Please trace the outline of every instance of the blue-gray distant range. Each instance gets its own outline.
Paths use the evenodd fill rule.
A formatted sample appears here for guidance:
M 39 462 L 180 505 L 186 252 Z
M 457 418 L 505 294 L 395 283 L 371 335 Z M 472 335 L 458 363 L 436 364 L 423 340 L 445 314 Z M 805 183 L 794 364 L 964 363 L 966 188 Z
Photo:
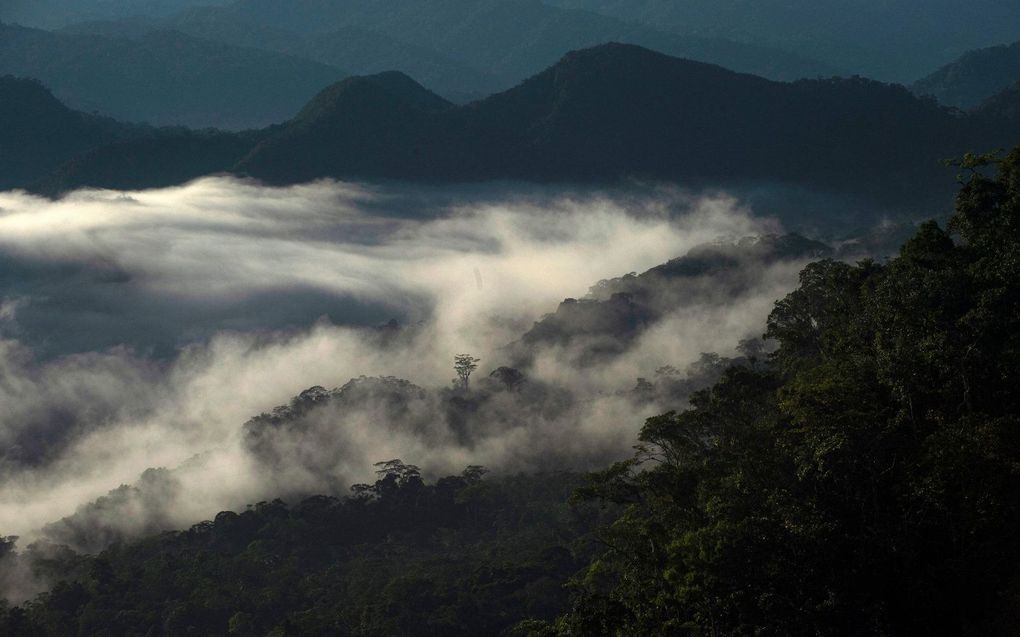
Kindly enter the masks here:
M 795 185 L 815 192 L 843 194 L 882 206 L 924 210 L 945 201 L 954 183 L 942 161 L 971 150 L 1001 146 L 1002 140 L 1020 136 L 1016 93 L 1007 89 L 966 114 L 951 110 L 900 87 L 858 78 L 778 82 L 621 44 L 609 44 L 570 53 L 550 68 L 507 91 L 463 106 L 454 105 L 398 71 L 345 79 L 323 90 L 291 119 L 279 125 L 238 133 L 134 125 L 67 109 L 39 83 L 11 78 L 1 79 L 0 111 L 8 125 L 0 133 L 0 188 L 24 188 L 52 195 L 83 187 L 131 189 L 174 185 L 207 174 L 228 172 L 283 186 L 323 178 L 417 181 L 423 183 L 456 183 L 501 180 L 595 184 L 643 180 L 677 182 L 693 187 L 727 187 L 736 182 Z

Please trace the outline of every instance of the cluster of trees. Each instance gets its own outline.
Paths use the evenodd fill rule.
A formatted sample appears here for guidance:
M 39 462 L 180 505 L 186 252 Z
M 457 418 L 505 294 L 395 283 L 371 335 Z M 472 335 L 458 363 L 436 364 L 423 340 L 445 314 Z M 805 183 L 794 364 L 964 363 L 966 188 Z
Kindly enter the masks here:
M 639 274 L 631 273 L 618 278 L 601 280 L 581 299 L 567 298 L 554 312 L 543 317 L 507 349 L 514 366 L 529 366 L 538 353 L 548 347 L 572 348 L 571 355 L 564 351 L 556 353 L 561 358 L 572 357 L 575 364 L 586 366 L 607 361 L 626 352 L 647 330 L 680 308 L 717 305 L 727 307 L 776 275 L 775 269 L 800 265 L 833 252 L 828 245 L 794 234 L 742 238 L 736 241 L 722 241 L 695 246 L 686 254 Z
M 594 635 L 1013 635 L 1020 604 L 1020 311 L 1020 146 L 1003 158 L 970 156 L 960 162 L 962 186 L 947 230 L 929 221 L 887 263 L 820 260 L 802 270 L 800 286 L 774 306 L 766 335 L 778 345 L 772 354 L 749 350 L 709 388 L 696 393 L 688 410 L 648 419 L 634 457 L 586 478 L 562 474 L 485 479 L 481 466 L 427 485 L 417 467 L 395 460 L 380 463 L 376 482 L 355 486 L 350 497 L 314 496 L 291 508 L 279 501 L 258 503 L 241 514 L 225 512 L 188 530 L 115 545 L 95 557 L 42 549 L 32 567 L 64 577 L 51 591 L 22 606 L 0 605 L 0 635 L 492 635 L 518 633 L 539 637 Z M 0 557 L 19 560 L 13 546 L 3 538 Z M 476 359 L 463 356 L 464 384 Z
M 223 635 L 504 635 L 526 617 L 552 618 L 567 606 L 566 580 L 594 555 L 589 533 L 605 517 L 596 506 L 567 506 L 568 495 L 582 483 L 578 474 L 548 474 L 482 480 L 485 470 L 476 465 L 427 485 L 415 466 L 395 460 L 379 463 L 376 482 L 354 486 L 350 497 L 315 496 L 289 507 L 281 501 L 261 502 L 240 513 L 225 512 L 188 530 L 115 545 L 96 556 L 60 555 L 35 547 L 20 557 L 37 569 L 60 573 L 64 580 L 30 603 L 14 607 L 0 600 L 0 635 L 34 636 Z
M 572 610 L 553 623 L 531 625 L 536 635 L 972 635 L 1015 634 L 1020 564 L 1020 354 L 1020 147 L 999 163 L 997 180 L 981 175 L 982 158 L 968 157 L 962 164 L 967 173 L 948 232 L 929 221 L 889 263 L 817 261 L 802 271 L 800 287 L 775 305 L 766 334 L 780 344 L 767 366 L 732 367 L 716 385 L 695 395 L 689 410 L 649 419 L 636 456 L 597 475 L 583 492 L 588 497 L 625 506 L 625 512 L 601 534 L 608 550 L 576 577 Z

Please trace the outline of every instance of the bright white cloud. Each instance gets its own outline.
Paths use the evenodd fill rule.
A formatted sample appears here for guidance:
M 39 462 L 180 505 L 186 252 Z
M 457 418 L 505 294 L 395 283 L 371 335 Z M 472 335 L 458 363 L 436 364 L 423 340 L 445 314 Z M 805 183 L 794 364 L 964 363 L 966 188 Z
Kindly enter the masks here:
M 0 398 L 0 443 L 32 439 L 39 427 L 49 427 L 50 454 L 35 465 L 9 463 L 0 491 L 0 533 L 26 535 L 122 483 L 132 483 L 147 467 L 188 467 L 177 474 L 188 496 L 174 503 L 174 521 L 185 524 L 264 495 L 268 479 L 240 448 L 240 424 L 313 385 L 336 386 L 360 375 L 393 375 L 426 386 L 448 385 L 454 353 L 475 352 L 486 370 L 500 363 L 500 349 L 565 297 L 581 296 L 594 281 L 652 267 L 707 241 L 777 230 L 772 223 L 756 219 L 729 198 L 692 198 L 679 191 L 660 190 L 637 196 L 456 197 L 438 213 L 415 218 L 404 199 L 384 190 L 332 181 L 279 189 L 212 177 L 178 188 L 141 192 L 81 192 L 55 202 L 17 193 L 0 193 L 0 254 L 38 269 L 59 265 L 75 270 L 116 272 L 117 277 L 73 279 L 73 291 L 59 284 L 23 289 L 0 304 Z M 552 352 L 535 362 L 533 377 L 566 384 L 593 397 L 567 421 L 502 431 L 467 448 L 381 427 L 356 414 L 344 425 L 350 460 L 342 470 L 362 480 L 373 461 L 397 456 L 439 470 L 474 462 L 517 467 L 537 445 L 626 451 L 643 417 L 611 394 L 665 364 L 684 366 L 705 351 L 730 351 L 738 338 L 759 330 L 773 300 L 794 283 L 797 266 L 787 265 L 767 274 L 745 297 L 708 307 L 684 307 L 644 335 L 627 355 L 604 367 L 574 368 L 568 352 Z M 127 323 L 148 330 L 153 306 L 178 310 L 182 338 L 210 305 L 224 306 L 267 295 L 245 330 L 221 330 L 184 347 L 168 360 L 152 360 L 143 350 L 113 349 L 40 359 L 18 330 L 21 314 L 41 304 L 59 313 L 62 293 L 89 301 L 101 298 L 109 317 L 88 317 L 100 326 Z M 279 321 L 273 294 L 293 288 L 395 308 L 421 325 L 398 347 L 381 347 L 339 312 L 324 320 L 298 306 L 286 315 L 304 317 L 300 325 Z M 62 329 L 74 330 L 83 319 L 80 308 L 70 308 Z

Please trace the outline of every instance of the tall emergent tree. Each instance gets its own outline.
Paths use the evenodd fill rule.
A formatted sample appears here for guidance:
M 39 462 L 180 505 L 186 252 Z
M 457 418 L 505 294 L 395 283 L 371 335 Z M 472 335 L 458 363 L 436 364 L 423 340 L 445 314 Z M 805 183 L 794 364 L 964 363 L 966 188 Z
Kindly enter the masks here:
M 476 358 L 469 354 L 461 354 L 455 356 L 454 368 L 460 384 L 463 389 L 468 389 L 470 375 L 477 369 L 480 359 Z

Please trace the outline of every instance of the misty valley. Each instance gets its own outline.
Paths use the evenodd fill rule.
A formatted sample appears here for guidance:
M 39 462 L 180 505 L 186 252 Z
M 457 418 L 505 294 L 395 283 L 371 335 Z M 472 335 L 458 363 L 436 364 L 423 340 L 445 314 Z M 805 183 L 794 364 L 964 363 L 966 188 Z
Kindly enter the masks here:
M 1020 102 L 1020 6 L 1005 0 L 981 0 L 965 11 L 946 1 L 762 2 L 689 0 L 8 0 L 0 4 L 0 636 L 55 636 L 801 636 L 1016 635 L 1020 608 Z

